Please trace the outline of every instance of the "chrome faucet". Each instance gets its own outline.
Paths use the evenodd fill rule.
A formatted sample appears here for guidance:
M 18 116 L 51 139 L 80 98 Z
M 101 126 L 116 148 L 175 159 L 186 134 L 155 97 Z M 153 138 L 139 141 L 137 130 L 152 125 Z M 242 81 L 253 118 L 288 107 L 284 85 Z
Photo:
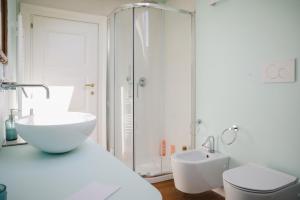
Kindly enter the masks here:
M 213 136 L 209 136 L 202 145 L 203 147 L 207 148 L 209 153 L 214 153 L 215 151 L 215 138 Z
M 22 92 L 23 92 L 25 97 L 27 98 L 28 96 L 24 88 L 25 87 L 41 87 L 45 89 L 46 91 L 46 98 L 49 99 L 50 97 L 50 92 L 48 87 L 42 84 L 19 84 L 15 82 L 8 82 L 0 80 L 0 90 L 16 90 L 17 88 L 21 88 Z

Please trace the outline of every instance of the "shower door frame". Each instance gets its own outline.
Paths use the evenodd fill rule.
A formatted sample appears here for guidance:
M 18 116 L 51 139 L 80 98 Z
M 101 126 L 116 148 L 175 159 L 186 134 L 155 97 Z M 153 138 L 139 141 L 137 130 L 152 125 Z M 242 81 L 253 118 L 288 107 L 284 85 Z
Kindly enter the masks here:
M 190 15 L 191 19 L 191 53 L 192 51 L 191 58 L 191 134 L 191 139 L 190 144 L 192 149 L 196 148 L 196 101 L 196 39 L 196 32 L 195 13 L 185 10 L 172 8 L 164 5 L 152 3 L 133 3 L 131 4 L 126 4 L 116 9 L 108 16 L 107 31 L 107 63 L 107 67 L 110 67 L 111 64 L 109 59 L 112 54 L 114 55 L 113 68 L 113 74 L 115 74 L 115 50 L 116 46 L 115 39 L 115 22 L 116 14 L 120 12 L 125 10 L 132 9 L 133 19 L 132 17 L 133 22 L 132 26 L 133 32 L 133 44 L 132 48 L 133 54 L 133 61 L 132 65 L 133 75 L 134 78 L 135 61 L 134 63 L 135 42 L 134 39 L 135 17 L 135 8 L 142 8 L 140 7 L 149 8 L 153 8 L 165 11 L 170 11 Z M 113 120 L 113 130 L 109 130 L 109 121 L 106 117 L 107 130 L 106 139 L 106 146 L 108 151 L 113 153 L 114 156 L 116 156 L 115 150 L 115 120 Z M 135 131 L 133 127 L 133 151 L 132 159 L 133 166 L 132 168 L 134 172 L 136 167 L 135 156 Z M 113 34 L 113 38 L 111 38 L 111 28 L 109 23 L 112 18 L 114 23 L 113 25 L 114 27 Z M 115 119 L 115 104 L 113 106 L 113 111 L 110 113 L 113 115 L 112 118 Z M 111 148 L 110 134 L 113 134 L 113 148 Z M 113 51 L 110 46 L 111 40 L 113 40 Z M 115 92 L 115 78 L 114 76 L 113 86 Z M 115 98 L 114 96 L 111 102 L 115 103 Z M 133 101 L 133 114 L 134 112 L 134 103 Z M 106 70 L 109 76 L 109 69 Z M 133 84 L 135 84 L 133 77 Z M 135 94 L 133 89 L 133 96 Z M 134 123 L 134 117 L 133 119 L 133 125 Z M 109 81 L 107 77 L 107 82 Z M 109 89 L 106 90 L 109 91 Z

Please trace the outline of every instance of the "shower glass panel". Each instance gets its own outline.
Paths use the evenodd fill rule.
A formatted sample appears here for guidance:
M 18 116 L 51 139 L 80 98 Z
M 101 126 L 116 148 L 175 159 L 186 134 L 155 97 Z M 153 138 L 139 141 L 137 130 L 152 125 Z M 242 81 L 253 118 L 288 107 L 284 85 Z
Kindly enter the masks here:
M 163 172 L 160 154 L 160 142 L 164 137 L 165 130 L 164 129 L 165 121 L 164 112 L 165 108 L 164 89 L 165 86 L 164 81 L 165 75 L 164 62 L 163 57 L 165 52 L 164 48 L 163 16 L 163 11 L 158 9 L 150 8 L 135 8 L 134 51 L 135 78 L 134 114 L 135 146 L 135 168 L 137 172 L 143 175 L 154 176 Z
M 181 151 L 184 146 L 191 147 L 193 135 L 193 111 L 194 107 L 192 99 L 194 86 L 193 72 L 192 21 L 192 14 L 185 12 L 178 12 L 174 10 L 161 8 L 155 6 L 138 6 L 126 7 L 115 12 L 109 17 L 109 56 L 107 102 L 107 112 L 108 148 L 114 155 L 138 173 L 146 177 L 152 177 L 171 173 L 170 158 L 173 151 Z M 162 141 L 166 141 L 166 156 L 161 155 L 161 147 Z
M 114 46 L 115 46 L 114 50 L 115 54 L 114 63 L 114 113 L 114 133 L 115 131 L 114 140 L 114 154 L 128 166 L 134 169 L 133 138 L 134 140 L 133 133 L 133 50 L 133 14 L 132 10 L 125 10 L 121 12 L 115 14 L 114 29 Z

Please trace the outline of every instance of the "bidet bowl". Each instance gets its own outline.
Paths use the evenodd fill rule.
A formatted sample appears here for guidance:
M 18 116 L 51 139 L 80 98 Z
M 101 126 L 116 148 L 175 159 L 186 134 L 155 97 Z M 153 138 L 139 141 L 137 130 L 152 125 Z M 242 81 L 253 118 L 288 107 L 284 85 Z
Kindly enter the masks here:
M 229 157 L 218 152 L 214 153 L 210 153 L 205 149 L 200 149 L 198 150 L 193 150 L 184 152 L 176 153 L 172 156 L 171 163 L 172 161 L 172 168 L 175 185 L 177 189 L 185 193 L 195 194 L 196 193 L 200 193 L 216 188 L 221 187 L 223 184 L 222 175 L 225 170 L 228 169 Z
M 45 152 L 52 153 L 64 153 L 72 150 L 77 147 L 87 139 L 92 132 L 95 127 L 96 123 L 96 117 L 92 114 L 76 112 L 65 112 L 65 113 L 42 115 L 29 116 L 16 121 L 16 128 L 19 135 L 31 145 Z

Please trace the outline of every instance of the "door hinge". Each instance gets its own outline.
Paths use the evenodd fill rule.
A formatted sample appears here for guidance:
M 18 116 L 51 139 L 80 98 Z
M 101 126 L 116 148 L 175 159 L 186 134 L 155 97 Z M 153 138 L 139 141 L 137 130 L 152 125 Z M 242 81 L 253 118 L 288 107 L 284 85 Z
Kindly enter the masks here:
M 32 24 L 31 22 L 30 27 L 33 28 L 33 23 Z

